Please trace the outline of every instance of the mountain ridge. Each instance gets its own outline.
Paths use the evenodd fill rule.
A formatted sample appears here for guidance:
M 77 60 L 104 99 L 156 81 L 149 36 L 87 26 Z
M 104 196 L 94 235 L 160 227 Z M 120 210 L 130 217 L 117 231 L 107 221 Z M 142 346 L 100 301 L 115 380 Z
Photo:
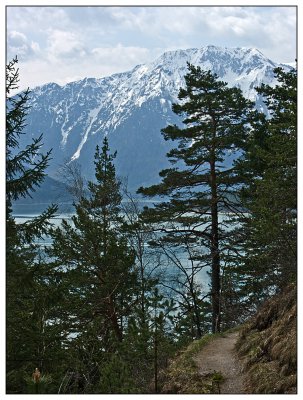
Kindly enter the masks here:
M 170 150 L 171 144 L 165 142 L 161 135 L 161 129 L 170 124 L 182 124 L 181 119 L 171 112 L 172 104 L 178 101 L 178 94 L 180 87 L 184 86 L 184 76 L 187 72 L 187 63 L 198 65 L 203 69 L 210 70 L 231 86 L 236 86 L 241 88 L 245 97 L 255 101 L 259 109 L 265 108 L 254 88 L 262 83 L 274 85 L 276 81 L 273 72 L 274 68 L 282 65 L 273 62 L 255 48 L 228 48 L 209 45 L 199 49 L 195 48 L 184 50 L 180 49 L 166 52 L 150 63 L 137 65 L 132 70 L 100 78 L 86 78 L 61 86 L 55 83 L 39 86 L 32 90 L 26 131 L 30 132 L 44 133 L 44 149 L 53 148 L 53 160 L 48 170 L 49 176 L 55 176 L 59 165 L 66 160 L 70 162 L 79 161 L 83 168 L 83 174 L 90 179 L 93 177 L 93 157 L 96 145 L 101 143 L 104 135 L 108 136 L 111 149 L 118 152 L 117 163 L 117 171 L 120 176 L 128 177 L 130 188 L 134 190 L 141 185 L 149 185 L 159 181 L 158 172 L 169 165 L 165 154 Z

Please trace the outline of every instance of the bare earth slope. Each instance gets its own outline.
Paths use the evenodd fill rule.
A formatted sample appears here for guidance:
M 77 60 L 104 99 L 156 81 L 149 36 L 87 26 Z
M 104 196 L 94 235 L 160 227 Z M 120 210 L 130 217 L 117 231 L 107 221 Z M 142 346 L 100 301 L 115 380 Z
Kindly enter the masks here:
M 247 377 L 245 384 L 247 393 L 256 394 L 297 394 L 297 289 L 294 283 L 284 288 L 282 292 L 269 299 L 259 310 L 256 315 L 241 328 L 239 340 L 237 343 L 237 352 L 241 358 Z
M 225 380 L 220 385 L 220 393 L 225 394 L 238 394 L 245 393 L 244 388 L 245 378 L 241 371 L 240 361 L 238 359 L 235 350 L 235 344 L 238 338 L 238 332 L 233 332 L 217 338 L 214 340 L 209 342 L 194 358 L 199 370 L 199 375 L 204 376 L 216 372 L 221 374 Z

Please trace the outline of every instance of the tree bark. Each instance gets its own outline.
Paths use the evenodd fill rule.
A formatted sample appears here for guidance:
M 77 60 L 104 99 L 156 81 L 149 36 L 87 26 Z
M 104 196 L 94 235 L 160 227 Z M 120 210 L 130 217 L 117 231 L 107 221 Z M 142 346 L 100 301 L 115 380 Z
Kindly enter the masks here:
M 214 151 L 210 162 L 210 170 L 211 192 L 211 269 L 211 282 L 212 290 L 211 294 L 212 302 L 212 333 L 220 332 L 221 328 L 220 301 L 220 264 L 218 224 L 218 207 L 217 184 L 216 179 L 215 160 L 215 156 Z
M 109 317 L 112 324 L 113 329 L 119 342 L 122 342 L 123 338 L 122 331 L 121 327 L 119 326 L 117 313 L 116 313 L 114 301 L 112 295 L 110 295 L 109 298 Z

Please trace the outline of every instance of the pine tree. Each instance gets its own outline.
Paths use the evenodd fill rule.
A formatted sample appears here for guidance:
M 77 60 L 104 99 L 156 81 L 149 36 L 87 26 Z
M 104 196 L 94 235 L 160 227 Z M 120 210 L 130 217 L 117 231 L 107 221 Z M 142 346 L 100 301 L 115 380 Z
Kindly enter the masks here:
M 89 195 L 81 199 L 75 206 L 75 213 L 70 222 L 63 220 L 61 226 L 52 231 L 53 244 L 49 254 L 53 261 L 54 269 L 61 277 L 60 285 L 65 294 L 65 301 L 62 306 L 61 319 L 62 326 L 67 333 L 73 337 L 66 343 L 71 352 L 75 346 L 83 353 L 82 360 L 86 359 L 94 347 L 89 364 L 80 360 L 82 372 L 85 367 L 87 375 L 95 363 L 102 366 L 111 354 L 117 352 L 124 337 L 126 327 L 136 301 L 137 274 L 134 265 L 135 256 L 122 229 L 120 184 L 116 176 L 113 162 L 115 155 L 110 155 L 107 138 L 105 138 L 101 152 L 97 146 L 95 157 L 95 182 L 88 182 Z
M 189 73 L 185 77 L 186 87 L 179 92 L 180 104 L 173 104 L 173 111 L 180 116 L 185 116 L 183 122 L 186 127 L 170 126 L 163 129 L 164 139 L 178 142 L 178 147 L 171 150 L 168 154 L 169 161 L 177 167 L 161 171 L 162 183 L 148 188 L 140 188 L 139 192 L 149 196 L 169 196 L 170 200 L 145 211 L 146 218 L 155 223 L 165 222 L 161 229 L 165 234 L 164 240 L 179 245 L 183 242 L 185 235 L 187 241 L 194 241 L 200 248 L 200 255 L 196 257 L 201 266 L 211 266 L 212 332 L 220 331 L 221 321 L 221 304 L 220 300 L 221 286 L 220 261 L 227 236 L 224 224 L 219 219 L 219 210 L 223 208 L 228 211 L 234 212 L 237 208 L 237 189 L 238 179 L 234 172 L 233 166 L 229 166 L 225 159 L 237 157 L 237 152 L 241 149 L 248 130 L 246 125 L 248 112 L 252 104 L 243 97 L 240 88 L 228 88 L 226 83 L 219 81 L 217 76 L 209 71 L 204 71 L 197 67 L 188 64 Z M 233 221 L 228 221 L 231 226 Z
M 263 114 L 255 114 L 252 133 L 247 143 L 247 147 L 243 159 L 237 164 L 242 174 L 246 175 L 247 185 L 243 188 L 242 197 L 245 205 L 249 212 L 249 218 L 244 220 L 246 244 L 245 249 L 246 256 L 241 268 L 243 279 L 243 290 L 249 293 L 252 304 L 258 304 L 278 289 L 282 289 L 288 282 L 295 280 L 297 259 L 296 254 L 297 194 L 297 172 L 296 168 L 297 156 L 297 70 L 286 72 L 278 67 L 275 72 L 279 84 L 274 87 L 262 85 L 257 90 L 263 97 L 270 114 L 267 120 Z
M 11 96 L 13 90 L 18 89 L 19 71 L 16 66 L 18 58 L 14 58 L 6 67 L 6 272 L 7 306 L 6 311 L 7 321 L 6 325 L 7 351 L 7 391 L 11 393 L 24 393 L 24 374 L 27 368 L 34 369 L 46 356 L 45 351 L 46 345 L 50 349 L 57 345 L 58 341 L 47 329 L 45 319 L 49 309 L 48 302 L 50 298 L 43 279 L 45 272 L 45 266 L 38 249 L 34 242 L 48 232 L 49 220 L 57 210 L 56 206 L 51 206 L 39 216 L 27 222 L 20 224 L 16 224 L 12 211 L 12 201 L 28 196 L 42 181 L 45 175 L 45 170 L 50 159 L 50 151 L 45 155 L 40 153 L 42 136 L 24 148 L 19 149 L 19 140 L 25 126 L 28 107 L 29 90 L 15 96 Z
M 19 76 L 19 71 L 16 65 L 18 61 L 15 57 L 6 67 L 6 196 L 7 232 L 8 246 L 12 239 L 12 245 L 19 240 L 29 243 L 35 235 L 41 235 L 46 233 L 49 218 L 53 215 L 56 210 L 56 206 L 51 206 L 40 216 L 31 222 L 21 225 L 17 228 L 12 217 L 12 201 L 16 200 L 22 197 L 30 196 L 30 193 L 36 189 L 43 180 L 45 176 L 45 171 L 50 160 L 51 150 L 45 155 L 39 152 L 42 145 L 42 134 L 38 139 L 34 139 L 31 144 L 27 145 L 25 149 L 19 149 L 19 142 L 20 136 L 24 134 L 23 130 L 26 124 L 26 117 L 28 108 L 27 104 L 30 94 L 29 89 L 15 96 L 10 96 L 11 92 L 18 88 Z M 22 236 L 17 238 L 18 234 Z

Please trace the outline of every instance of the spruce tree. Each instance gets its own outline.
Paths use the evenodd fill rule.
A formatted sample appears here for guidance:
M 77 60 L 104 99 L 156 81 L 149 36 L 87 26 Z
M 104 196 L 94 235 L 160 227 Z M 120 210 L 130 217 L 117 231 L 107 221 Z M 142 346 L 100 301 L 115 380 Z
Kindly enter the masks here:
M 51 297 L 44 278 L 46 273 L 45 264 L 35 241 L 42 238 L 49 228 L 49 220 L 54 214 L 57 208 L 53 205 L 40 215 L 24 223 L 16 224 L 12 209 L 12 202 L 18 198 L 28 196 L 42 181 L 45 175 L 45 171 L 50 159 L 50 152 L 44 155 L 40 151 L 42 136 L 23 148 L 19 148 L 19 141 L 25 127 L 29 96 L 29 89 L 12 97 L 12 92 L 18 88 L 19 72 L 17 65 L 18 59 L 14 58 L 6 67 L 6 291 L 6 309 L 7 389 L 8 393 L 24 393 L 24 382 L 25 374 L 37 367 L 41 367 L 45 359 L 58 344 L 58 339 L 55 333 L 48 329 L 46 321 L 49 314 Z
M 102 371 L 101 366 L 110 361 L 111 354 L 117 352 L 124 337 L 129 317 L 132 313 L 136 299 L 137 275 L 134 266 L 135 255 L 128 243 L 127 238 L 122 229 L 120 184 L 116 176 L 113 162 L 115 155 L 110 155 L 107 137 L 100 152 L 98 146 L 95 155 L 95 181 L 88 183 L 88 196 L 82 198 L 75 206 L 75 212 L 70 221 L 63 220 L 61 226 L 52 231 L 53 244 L 49 252 L 53 262 L 54 271 L 60 274 L 61 280 L 60 285 L 65 294 L 65 301 L 62 305 L 62 312 L 61 323 L 68 335 L 72 335 L 67 345 L 72 353 L 75 346 L 83 353 L 83 360 L 91 354 L 90 366 L 78 359 L 81 364 L 82 372 L 86 368 L 86 375 L 91 370 L 91 366 L 97 363 Z M 95 352 L 90 353 L 93 347 Z
M 155 223 L 164 223 L 160 229 L 165 233 L 162 240 L 181 245 L 186 235 L 186 241 L 194 241 L 200 248 L 200 255 L 194 256 L 201 266 L 210 266 L 211 276 L 212 332 L 218 332 L 221 328 L 221 273 L 220 258 L 222 258 L 226 240 L 229 235 L 224 227 L 224 222 L 219 220 L 219 211 L 223 208 L 227 211 L 235 212 L 238 207 L 237 201 L 238 179 L 230 162 L 225 161 L 237 156 L 242 147 L 248 131 L 247 122 L 247 116 L 251 106 L 250 102 L 243 97 L 240 89 L 227 87 L 226 83 L 219 80 L 217 75 L 189 64 L 189 71 L 185 78 L 186 87 L 181 89 L 178 97 L 181 103 L 173 105 L 173 111 L 178 115 L 185 117 L 183 121 L 184 127 L 170 125 L 162 130 L 165 139 L 177 142 L 177 147 L 171 150 L 167 156 L 174 167 L 160 172 L 162 183 L 146 188 L 140 188 L 139 192 L 147 196 L 159 196 L 169 197 L 169 200 L 157 205 L 152 209 L 145 210 L 145 218 Z M 231 219 L 228 225 L 233 225 Z
M 262 95 L 269 112 L 269 118 L 265 118 L 264 114 L 255 113 L 252 132 L 247 144 L 243 158 L 237 165 L 242 175 L 246 176 L 246 184 L 242 191 L 242 199 L 249 212 L 248 217 L 244 220 L 245 252 L 246 256 L 241 265 L 240 272 L 243 282 L 242 289 L 249 294 L 251 304 L 257 305 L 278 289 L 282 289 L 287 283 L 296 279 L 296 259 L 297 192 L 297 74 L 296 69 L 286 73 L 282 68 L 276 68 L 275 72 L 278 82 L 276 86 L 261 85 L 257 90 Z

